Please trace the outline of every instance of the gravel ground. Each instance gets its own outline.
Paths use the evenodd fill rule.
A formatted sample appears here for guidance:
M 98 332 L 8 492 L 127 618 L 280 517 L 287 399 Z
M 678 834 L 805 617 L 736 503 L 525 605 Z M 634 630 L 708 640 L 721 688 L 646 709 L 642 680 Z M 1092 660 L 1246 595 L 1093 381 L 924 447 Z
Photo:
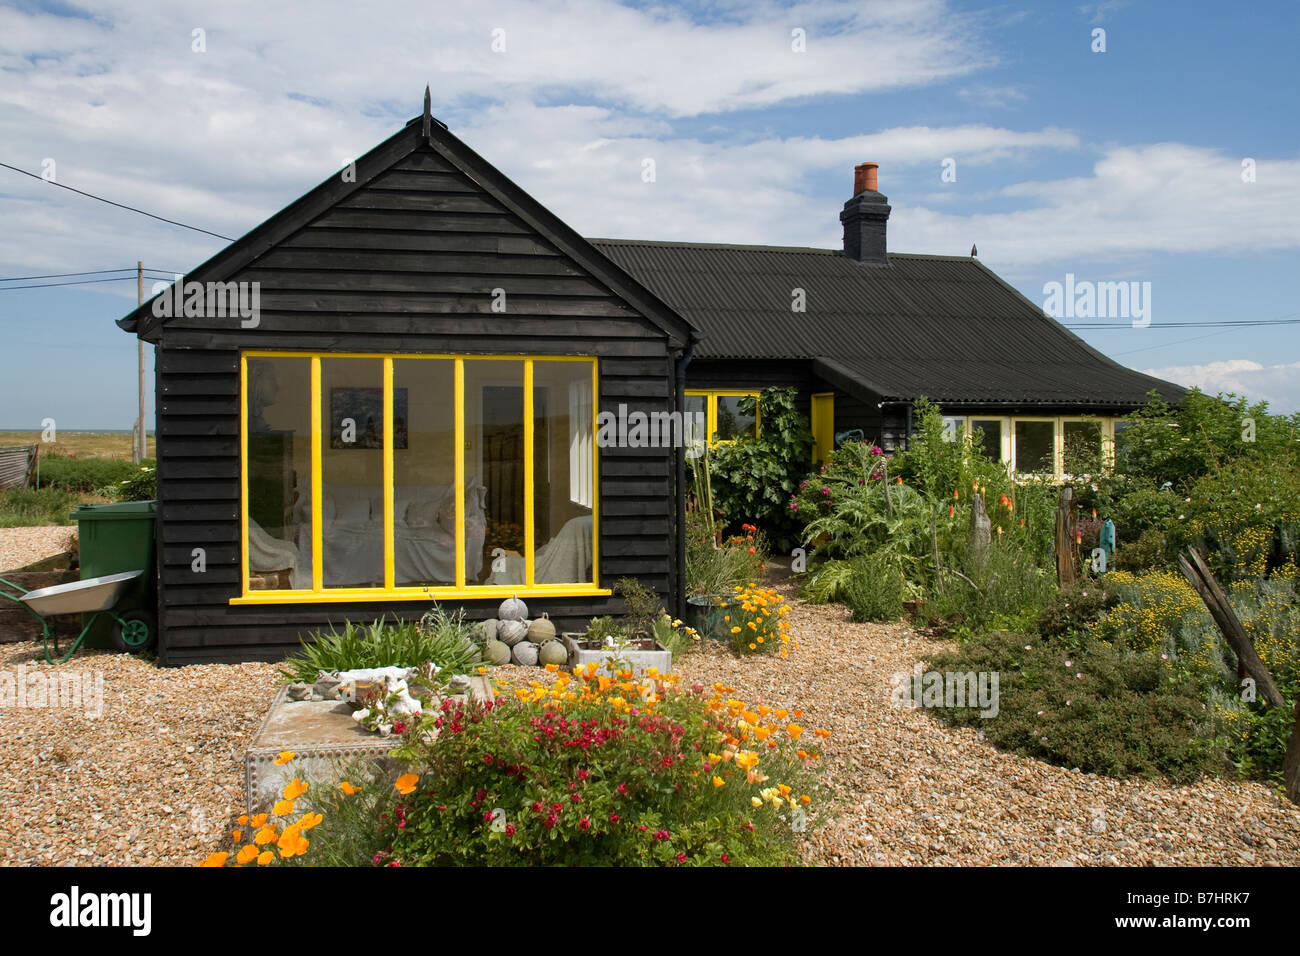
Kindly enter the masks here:
M 165 670 L 124 654 L 81 653 L 57 669 L 45 664 L 38 643 L 0 644 L 0 671 L 15 674 L 24 665 L 27 679 L 34 673 L 84 676 L 80 707 L 0 709 L 0 861 L 6 864 L 75 865 L 193 865 L 210 853 L 243 803 L 242 756 L 265 713 L 278 681 L 270 664 L 192 666 Z M 94 716 L 95 674 L 102 674 L 102 714 Z
M 77 529 L 73 526 L 48 526 L 0 528 L 0 574 L 5 570 L 12 570 L 71 549 L 69 544 Z
M 774 656 L 739 661 L 714 645 L 688 656 L 675 668 L 685 681 L 728 682 L 749 700 L 803 707 L 805 726 L 831 729 L 822 764 L 835 794 L 825 826 L 814 832 L 802 852 L 812 864 L 1047 865 L 1300 865 L 1300 811 L 1261 785 L 1218 781 L 1179 787 L 1076 773 L 998 751 L 979 740 L 975 731 L 949 728 L 923 713 L 890 705 L 890 677 L 947 646 L 898 625 L 851 625 L 843 607 L 798 605 L 789 618 L 801 647 L 784 661 Z M 98 718 L 76 710 L 0 709 L 0 863 L 192 865 L 217 848 L 224 828 L 242 806 L 242 755 L 264 714 L 278 681 L 271 664 L 213 665 L 164 670 L 124 655 L 80 654 L 59 673 L 103 673 L 104 710 Z M 0 645 L 0 670 L 44 668 L 37 644 Z M 540 677 L 538 669 L 500 668 L 506 680 Z

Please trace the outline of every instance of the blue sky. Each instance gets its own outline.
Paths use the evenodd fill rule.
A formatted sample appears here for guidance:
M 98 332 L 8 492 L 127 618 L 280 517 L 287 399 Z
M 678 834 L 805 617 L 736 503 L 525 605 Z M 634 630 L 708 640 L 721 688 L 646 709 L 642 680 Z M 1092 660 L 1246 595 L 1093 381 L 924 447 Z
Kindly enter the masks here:
M 1151 283 L 1151 324 L 1144 329 L 1110 316 L 1080 335 L 1119 362 L 1181 382 L 1270 400 L 1277 411 L 1300 411 L 1300 324 L 1257 328 L 1169 328 L 1166 323 L 1300 318 L 1292 290 L 1300 245 L 1300 137 L 1295 44 L 1300 6 L 1288 0 L 1235 7 L 1199 2 L 999 3 L 616 4 L 605 0 L 493 0 L 439 4 L 310 4 L 100 2 L 91 7 L 23 1 L 0 8 L 0 161 L 38 174 L 52 158 L 59 182 L 229 236 L 240 236 L 417 115 L 425 83 L 432 86 L 435 116 L 584 235 L 836 247 L 855 162 L 880 162 L 880 187 L 893 206 L 888 239 L 892 251 L 964 255 L 977 243 L 982 260 L 1038 304 L 1051 281 Z M 0 428 L 37 428 L 49 416 L 64 428 L 130 428 L 135 406 L 135 341 L 112 325 L 134 303 L 134 281 L 0 292 Z M 196 266 L 225 243 L 105 205 L 0 168 L 0 278 L 145 265 L 168 272 Z M 655 159 L 655 183 L 640 178 L 644 158 Z M 1105 30 L 1105 52 L 1093 52 L 1095 29 Z M 1241 180 L 1246 158 L 1254 160 L 1255 182 Z M 504 30 L 505 51 L 491 50 L 495 29 Z M 793 50 L 795 29 L 807 37 L 803 52 Z M 940 179 L 947 158 L 956 181 Z

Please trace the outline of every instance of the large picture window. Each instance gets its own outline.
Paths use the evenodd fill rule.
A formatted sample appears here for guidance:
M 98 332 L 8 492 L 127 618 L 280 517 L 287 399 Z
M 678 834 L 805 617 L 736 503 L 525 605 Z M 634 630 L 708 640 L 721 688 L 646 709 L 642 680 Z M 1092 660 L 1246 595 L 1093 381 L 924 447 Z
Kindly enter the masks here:
M 242 593 L 235 602 L 317 601 L 601 593 L 597 579 L 598 463 L 595 444 L 597 368 L 592 358 L 355 355 L 247 352 L 242 358 Z

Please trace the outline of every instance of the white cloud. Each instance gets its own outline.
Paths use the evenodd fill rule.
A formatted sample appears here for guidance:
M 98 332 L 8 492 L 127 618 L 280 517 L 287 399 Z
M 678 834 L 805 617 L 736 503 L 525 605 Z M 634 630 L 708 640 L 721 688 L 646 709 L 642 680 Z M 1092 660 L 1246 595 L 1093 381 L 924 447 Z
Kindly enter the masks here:
M 1194 386 L 1209 394 L 1226 393 L 1230 392 L 1245 396 L 1251 401 L 1268 401 L 1272 413 L 1289 414 L 1300 411 L 1300 362 L 1267 366 L 1255 361 L 1244 359 L 1232 359 L 1199 365 L 1169 367 L 1143 370 L 1148 374 L 1189 387 Z

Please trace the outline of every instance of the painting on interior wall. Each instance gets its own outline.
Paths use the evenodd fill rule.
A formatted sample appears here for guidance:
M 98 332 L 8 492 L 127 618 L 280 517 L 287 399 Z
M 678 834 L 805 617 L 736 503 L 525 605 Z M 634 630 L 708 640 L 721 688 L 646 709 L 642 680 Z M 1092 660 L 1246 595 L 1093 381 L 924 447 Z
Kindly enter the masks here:
M 330 448 L 335 449 L 362 448 L 376 449 L 383 447 L 383 393 L 380 388 L 366 387 L 335 387 L 330 389 Z M 400 450 L 408 448 L 408 388 L 395 388 L 393 399 L 394 421 L 394 448 Z

